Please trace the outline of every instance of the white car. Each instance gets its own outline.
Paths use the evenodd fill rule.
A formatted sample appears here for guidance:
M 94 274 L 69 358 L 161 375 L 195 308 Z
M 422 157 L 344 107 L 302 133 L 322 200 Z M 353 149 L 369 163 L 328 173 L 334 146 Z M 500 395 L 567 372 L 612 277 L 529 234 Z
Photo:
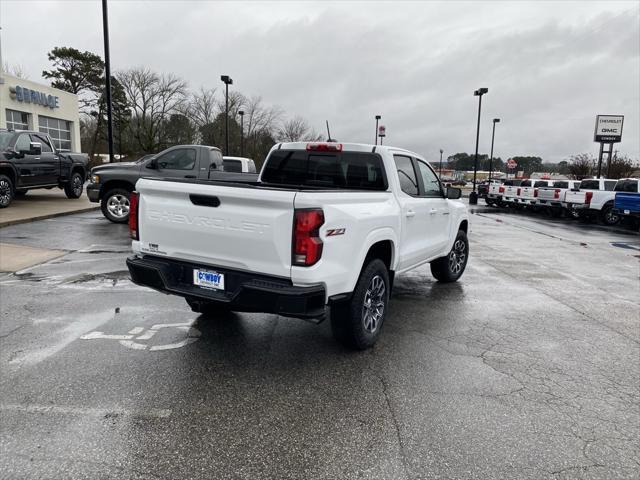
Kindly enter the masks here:
M 469 254 L 467 235 L 469 225 L 468 214 L 459 188 L 444 189 L 428 162 L 416 153 L 388 146 L 313 142 L 276 144 L 270 151 L 256 183 L 205 181 L 189 183 L 167 179 L 142 179 L 136 184 L 137 193 L 133 195 L 130 225 L 134 255 L 126 261 L 134 283 L 184 297 L 194 311 L 210 315 L 223 310 L 265 312 L 291 317 L 322 319 L 329 310 L 334 336 L 357 350 L 371 347 L 379 337 L 387 312 L 394 277 L 428 262 L 437 280 L 452 283 L 464 273 Z
M 245 157 L 223 156 L 223 171 L 227 172 L 240 173 L 256 173 L 256 168 L 254 160 Z

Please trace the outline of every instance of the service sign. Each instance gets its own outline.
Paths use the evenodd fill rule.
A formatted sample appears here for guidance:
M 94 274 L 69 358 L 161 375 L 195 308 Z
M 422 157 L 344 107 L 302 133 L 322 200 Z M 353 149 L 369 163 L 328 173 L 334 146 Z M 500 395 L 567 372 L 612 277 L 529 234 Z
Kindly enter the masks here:
M 624 116 L 620 115 L 598 115 L 596 118 L 596 122 L 594 138 L 594 142 L 609 143 L 616 143 L 621 142 Z

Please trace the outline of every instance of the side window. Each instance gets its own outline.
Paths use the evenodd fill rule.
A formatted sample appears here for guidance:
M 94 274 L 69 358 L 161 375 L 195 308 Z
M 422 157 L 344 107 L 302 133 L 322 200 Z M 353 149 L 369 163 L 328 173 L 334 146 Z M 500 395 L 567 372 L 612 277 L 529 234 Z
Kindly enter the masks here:
M 605 190 L 608 191 L 613 191 L 617 182 L 618 181 L 605 181 Z
M 159 168 L 164 169 L 187 170 L 191 170 L 194 168 L 196 159 L 196 150 L 183 148 L 181 149 L 176 149 L 168 152 L 158 157 L 157 162 Z
M 394 158 L 399 178 L 402 191 L 409 195 L 416 196 L 418 195 L 418 186 L 416 174 L 412 162 L 411 158 L 399 155 L 394 155 Z
M 15 144 L 14 149 L 19 152 L 22 151 L 29 151 L 30 147 L 30 138 L 28 134 L 20 134 Z
M 223 158 L 221 152 L 212 148 L 209 152 L 209 164 L 208 168 L 212 170 L 222 170 Z M 206 170 L 207 166 L 201 165 L 201 169 L 203 166 Z
M 418 169 L 421 176 L 424 190 L 423 195 L 429 197 L 443 197 L 442 192 L 439 181 L 436 175 L 427 164 L 419 160 L 417 160 Z
M 49 153 L 53 151 L 46 137 L 39 135 L 31 135 L 32 139 L 33 142 L 37 142 L 41 143 L 41 149 L 43 153 Z

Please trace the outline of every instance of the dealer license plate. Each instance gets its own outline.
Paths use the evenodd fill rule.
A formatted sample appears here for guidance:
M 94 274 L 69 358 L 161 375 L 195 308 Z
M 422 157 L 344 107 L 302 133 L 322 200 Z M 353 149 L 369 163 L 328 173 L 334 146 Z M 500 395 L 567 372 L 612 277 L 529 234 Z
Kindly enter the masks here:
M 194 285 L 205 288 L 220 290 L 224 290 L 224 274 L 218 273 L 216 272 L 198 269 L 194 269 L 193 274 L 193 281 Z

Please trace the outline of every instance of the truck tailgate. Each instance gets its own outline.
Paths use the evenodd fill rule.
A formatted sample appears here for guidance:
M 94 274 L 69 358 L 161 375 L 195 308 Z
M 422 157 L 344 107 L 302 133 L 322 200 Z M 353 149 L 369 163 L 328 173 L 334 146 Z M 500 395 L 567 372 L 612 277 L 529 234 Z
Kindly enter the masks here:
M 617 192 L 615 195 L 615 201 L 614 208 L 625 214 L 631 213 L 632 212 L 636 213 L 640 213 L 640 193 L 626 192 Z
M 208 265 L 225 267 L 290 278 L 292 230 L 295 191 L 253 188 L 212 184 L 200 184 L 142 179 L 136 184 L 136 190 L 140 193 L 139 220 L 140 241 L 138 247 L 142 253 L 165 256 Z
M 565 196 L 565 200 L 567 203 L 576 204 L 584 204 L 585 202 L 585 192 L 583 191 L 567 191 L 566 195 Z

